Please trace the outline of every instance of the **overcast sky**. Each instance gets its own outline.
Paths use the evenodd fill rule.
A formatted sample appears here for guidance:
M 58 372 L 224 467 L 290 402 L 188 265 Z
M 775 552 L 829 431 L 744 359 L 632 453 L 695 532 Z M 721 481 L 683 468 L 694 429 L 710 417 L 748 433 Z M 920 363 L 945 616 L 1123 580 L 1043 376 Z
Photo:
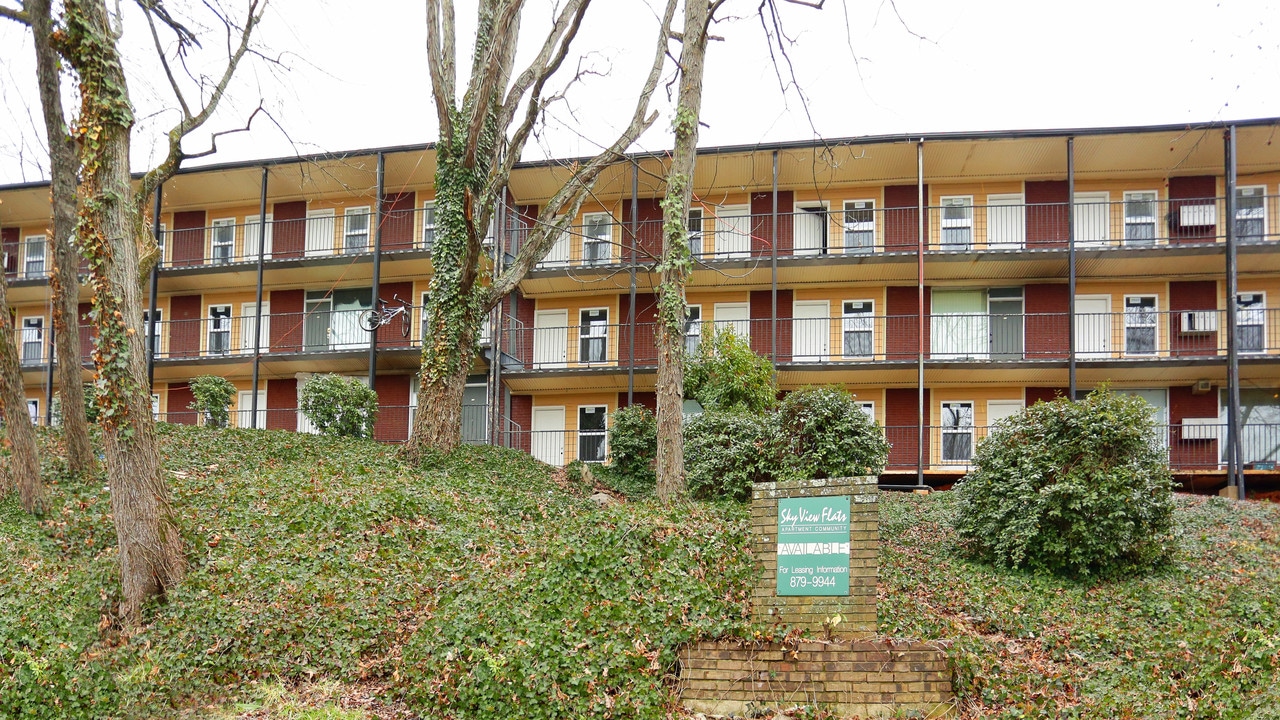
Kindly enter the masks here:
M 755 10 L 759 0 L 729 0 L 708 58 L 701 142 L 702 146 L 883 134 L 1206 122 L 1280 115 L 1280 0 L 1184 0 L 1048 3 L 1023 0 L 896 0 L 898 4 L 827 0 L 822 11 L 782 3 L 782 20 L 794 43 L 786 47 L 802 93 L 781 91 L 778 73 L 790 80 L 790 69 L 776 69 Z M 221 138 L 217 156 L 199 162 L 218 162 L 434 141 L 435 124 L 426 69 L 423 1 L 273 0 L 258 40 L 265 53 L 283 58 L 287 71 L 258 60 L 245 66 L 227 105 L 209 125 L 210 132 L 240 126 L 260 100 L 271 115 L 255 119 L 251 132 Z M 600 73 L 571 88 L 566 101 L 553 106 L 547 126 L 526 157 L 587 155 L 630 117 L 637 88 L 652 56 L 657 22 L 651 0 L 595 0 L 578 39 L 583 65 Z M 43 179 L 47 167 L 29 37 L 14 22 L 0 22 L 0 184 Z M 132 9 L 125 18 L 124 52 L 140 123 L 133 161 L 139 170 L 157 158 L 156 132 L 174 122 L 172 95 L 155 65 L 146 26 Z M 552 0 L 529 0 L 520 46 L 523 58 L 544 35 Z M 660 90 L 661 118 L 635 149 L 660 150 L 670 146 L 670 105 Z M 216 55 L 224 42 L 216 27 L 195 17 L 206 51 Z M 471 2 L 457 0 L 461 36 L 473 22 Z M 208 135 L 190 138 L 188 151 L 205 150 Z M 566 78 L 578 64 L 565 62 Z

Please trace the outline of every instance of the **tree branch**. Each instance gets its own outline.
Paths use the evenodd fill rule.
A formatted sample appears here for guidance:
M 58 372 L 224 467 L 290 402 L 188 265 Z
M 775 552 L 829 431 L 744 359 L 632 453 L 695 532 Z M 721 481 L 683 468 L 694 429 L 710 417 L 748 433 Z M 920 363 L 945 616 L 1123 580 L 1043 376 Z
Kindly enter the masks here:
M 192 116 L 189 107 L 172 71 L 159 37 L 155 22 L 155 16 L 159 16 L 161 20 L 174 30 L 178 38 L 178 49 L 179 55 L 183 54 L 187 39 L 194 43 L 194 36 L 182 25 L 176 22 L 156 0 L 138 0 L 138 4 L 143 10 L 147 20 L 156 51 L 172 90 L 182 110 L 184 118 Z
M 258 107 L 250 114 L 245 123 L 244 127 L 225 130 L 213 133 L 210 138 L 210 149 L 197 153 L 184 153 L 184 159 L 195 159 L 205 157 L 217 153 L 217 139 L 221 136 L 249 131 L 253 120 L 259 113 L 266 112 L 261 100 Z
M 471 85 L 474 90 L 470 120 L 466 145 L 467 153 L 463 163 L 469 167 L 474 166 L 476 152 L 491 104 L 500 96 L 502 87 L 510 75 L 510 64 L 514 59 L 514 47 L 518 43 L 519 27 L 519 16 L 522 0 L 509 0 L 493 20 L 490 37 L 503 39 L 491 43 L 482 57 L 478 56 L 472 72 L 473 78 Z
M 31 24 L 29 16 L 24 10 L 11 8 L 0 4 L 0 17 L 7 18 L 14 21 L 28 26 Z
M 456 97 L 455 42 L 452 0 L 444 0 L 444 21 L 442 26 L 441 19 L 442 11 L 441 0 L 427 0 L 427 38 L 428 66 L 438 119 L 440 137 L 453 138 L 452 110 Z

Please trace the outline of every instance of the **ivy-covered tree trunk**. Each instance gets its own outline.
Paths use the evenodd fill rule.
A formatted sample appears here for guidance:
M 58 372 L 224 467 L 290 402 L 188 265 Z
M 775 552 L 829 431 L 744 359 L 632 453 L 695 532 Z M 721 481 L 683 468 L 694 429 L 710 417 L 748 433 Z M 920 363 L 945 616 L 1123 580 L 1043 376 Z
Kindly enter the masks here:
M 44 493 L 40 475 L 35 433 L 27 410 L 16 334 L 7 299 L 7 280 L 0 273 L 0 405 L 3 409 L 6 443 L 10 446 L 11 456 L 6 475 L 5 485 L 17 488 L 22 507 L 29 512 L 38 513 L 43 509 Z
M 50 152 L 52 228 L 49 244 L 52 261 L 50 284 L 52 295 L 52 322 L 57 358 L 57 381 L 61 403 L 61 424 L 66 450 L 68 468 L 73 475 L 84 477 L 92 474 L 96 466 L 85 414 L 79 331 L 79 256 L 70 241 L 75 230 L 77 155 L 75 144 L 66 127 L 62 102 L 58 58 L 52 43 L 53 25 L 49 0 L 27 0 L 25 4 L 31 25 L 37 62 L 37 80 Z
M 665 197 L 662 202 L 664 220 L 662 253 L 659 265 L 657 336 L 658 351 L 657 396 L 657 494 L 663 500 L 670 500 L 685 493 L 685 481 L 682 428 L 685 328 L 688 313 L 685 290 L 692 268 L 687 224 L 696 156 L 708 25 L 712 8 L 706 0 L 687 0 L 685 5 L 683 45 L 680 61 L 681 80 L 675 119 L 672 163 L 667 177 Z
M 187 568 L 166 482 L 161 473 L 145 369 L 139 249 L 153 246 L 130 182 L 129 151 L 133 117 L 125 77 L 105 5 L 99 0 L 67 0 L 59 47 L 78 73 L 81 104 L 76 136 L 80 143 L 82 167 L 78 240 L 89 265 L 94 293 L 92 319 L 99 331 L 93 359 L 104 390 L 98 398 L 113 516 L 118 540 L 123 596 L 119 614 L 126 627 L 138 624 L 143 603 L 180 581 Z

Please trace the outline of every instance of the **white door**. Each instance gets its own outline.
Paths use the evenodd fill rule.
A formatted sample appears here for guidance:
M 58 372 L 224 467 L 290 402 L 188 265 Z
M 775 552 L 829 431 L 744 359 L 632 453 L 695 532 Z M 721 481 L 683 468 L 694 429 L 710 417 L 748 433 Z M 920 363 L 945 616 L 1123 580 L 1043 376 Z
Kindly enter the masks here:
M 750 338 L 750 320 L 748 303 L 715 303 L 714 308 L 714 315 L 713 320 L 718 330 L 728 327 L 743 338 Z
M 822 253 L 825 249 L 826 241 L 825 235 L 826 209 L 822 206 L 797 208 L 793 214 L 794 230 L 794 255 L 814 255 Z
M 266 425 L 267 408 L 266 391 L 257 391 L 257 400 L 256 423 L 252 421 L 256 418 L 253 409 L 253 391 L 239 391 L 237 399 L 237 409 L 234 420 L 234 427 L 265 429 Z
M 563 310 L 536 311 L 534 322 L 534 342 L 533 357 L 534 367 L 540 369 L 559 367 L 565 367 L 567 360 L 568 338 L 568 310 Z
M 1079 295 L 1075 299 L 1075 350 L 1078 357 L 1085 358 L 1101 358 L 1110 356 L 1111 348 L 1111 296 L 1101 295 L 1097 296 Z
M 987 404 L 987 423 L 988 429 L 994 428 L 999 422 L 1022 411 L 1024 407 L 1023 400 L 990 400 Z
M 751 218 L 749 205 L 739 205 L 737 206 L 722 206 L 717 209 L 715 221 L 715 245 L 716 255 L 721 258 L 744 258 L 750 255 L 750 232 Z
M 1109 239 L 1109 192 L 1083 192 L 1074 194 L 1074 229 L 1076 246 L 1094 246 L 1105 245 Z
M 311 210 L 306 213 L 305 252 L 306 256 L 328 255 L 333 254 L 335 238 L 335 209 L 325 209 L 323 210 Z
M 564 465 L 565 437 L 565 407 L 557 407 L 535 407 L 532 411 L 532 430 L 531 453 L 534 458 L 554 466 Z
M 1024 202 L 1021 195 L 1014 194 L 1010 195 L 987 195 L 987 241 L 990 248 L 997 249 L 1011 249 L 1023 247 L 1025 240 Z
M 242 303 L 241 310 L 240 326 L 241 330 L 240 346 L 241 352 L 252 353 L 255 347 L 255 329 L 257 322 L 256 303 Z M 258 338 L 258 346 L 260 350 L 268 350 L 270 345 L 269 340 L 270 316 L 269 302 L 263 302 L 261 311 L 262 331 Z
M 568 264 L 570 257 L 570 250 L 571 228 L 567 227 L 565 232 L 560 233 L 549 251 L 540 264 L 543 267 L 562 267 Z M 559 222 L 561 218 L 554 218 L 552 222 L 554 224 Z
M 797 362 L 822 362 L 829 358 L 830 326 L 830 301 L 796 301 L 793 305 L 794 339 L 793 360 Z

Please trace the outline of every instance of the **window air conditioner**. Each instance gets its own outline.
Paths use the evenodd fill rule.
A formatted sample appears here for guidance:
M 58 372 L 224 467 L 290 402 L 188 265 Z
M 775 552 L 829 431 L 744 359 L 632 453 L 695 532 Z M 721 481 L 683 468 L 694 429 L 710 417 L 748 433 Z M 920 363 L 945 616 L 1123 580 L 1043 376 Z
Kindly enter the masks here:
M 1181 332 L 1185 334 L 1217 332 L 1217 311 L 1186 311 L 1181 313 Z

